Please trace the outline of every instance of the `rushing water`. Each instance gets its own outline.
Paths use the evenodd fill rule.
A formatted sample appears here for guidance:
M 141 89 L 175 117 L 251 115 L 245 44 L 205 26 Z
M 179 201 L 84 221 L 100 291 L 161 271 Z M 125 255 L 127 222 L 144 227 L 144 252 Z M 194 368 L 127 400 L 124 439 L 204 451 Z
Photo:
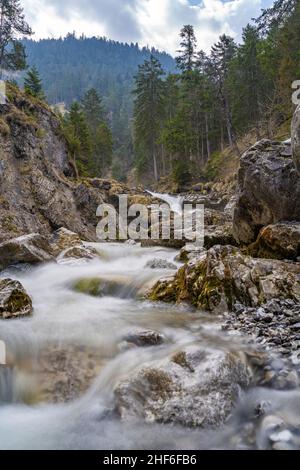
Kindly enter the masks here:
M 300 408 L 300 391 L 280 392 L 264 389 L 252 389 L 242 396 L 229 423 L 219 431 L 188 430 L 177 426 L 161 425 L 146 425 L 141 422 L 123 424 L 114 412 L 114 388 L 119 381 L 141 366 L 192 343 L 217 348 L 244 349 L 240 336 L 226 336 L 221 330 L 218 318 L 183 307 L 155 304 L 142 300 L 141 295 L 152 282 L 173 271 L 156 271 L 146 267 L 148 261 L 158 258 L 174 262 L 175 252 L 171 250 L 116 244 L 97 244 L 97 248 L 102 255 L 101 259 L 85 263 L 48 264 L 26 270 L 15 269 L 2 274 L 19 279 L 33 299 L 34 313 L 31 318 L 0 322 L 0 338 L 6 342 L 9 367 L 0 370 L 0 449 L 188 449 L 244 447 L 242 436 L 251 428 L 253 411 L 258 400 L 268 402 L 283 415 L 293 417 L 295 427 L 299 426 Z M 157 330 L 168 338 L 167 344 L 149 348 L 127 349 L 123 347 L 123 336 L 136 329 Z M 70 369 L 67 387 L 76 387 L 76 383 L 89 367 L 86 356 L 98 366 L 87 389 L 66 403 L 51 403 L 51 393 L 59 395 L 64 386 L 64 374 Z M 74 291 L 74 283 L 83 278 L 93 278 L 97 276 L 107 280 L 114 280 L 123 287 L 116 290 L 112 296 L 94 297 Z M 253 448 L 264 448 L 266 444 L 263 431 L 257 431 Z M 48 403 L 40 390 L 48 386 Z M 60 356 L 69 350 L 69 355 Z
M 153 197 L 161 200 L 165 202 L 169 205 L 172 212 L 179 214 L 181 214 L 183 209 L 184 197 L 180 196 L 181 195 L 176 196 L 172 196 L 168 194 L 157 193 L 149 191 L 148 192 L 149 194 L 153 196 Z

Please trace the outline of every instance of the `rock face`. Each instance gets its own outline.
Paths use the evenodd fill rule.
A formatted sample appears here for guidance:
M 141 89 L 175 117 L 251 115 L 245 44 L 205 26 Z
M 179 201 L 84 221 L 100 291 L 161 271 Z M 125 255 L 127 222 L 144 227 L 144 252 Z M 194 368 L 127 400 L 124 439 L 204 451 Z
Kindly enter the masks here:
M 244 362 L 238 357 L 233 354 L 220 351 L 207 351 L 191 346 L 163 361 L 154 364 L 141 370 L 130 378 L 117 386 L 115 393 L 117 408 L 122 418 L 126 420 L 141 418 L 147 422 L 172 423 L 192 427 L 220 426 L 227 419 L 238 397 L 240 387 L 245 387 L 249 385 L 251 376 Z
M 295 167 L 292 157 L 291 145 L 287 143 L 274 142 L 267 140 L 262 140 L 248 150 L 241 158 L 238 182 L 238 197 L 234 214 L 233 227 L 234 235 L 237 241 L 242 244 L 249 244 L 255 241 L 261 229 L 268 225 L 284 221 L 300 221 L 300 179 Z
M 4 319 L 8 319 L 31 315 L 32 311 L 32 302 L 29 296 L 23 287 L 20 282 L 14 280 L 8 279 L 2 279 L 0 282 L 0 318 Z
M 202 254 L 198 258 L 181 268 L 175 276 L 158 282 L 149 295 L 149 299 L 170 302 L 177 302 L 188 301 L 198 308 L 213 311 L 225 312 L 232 309 L 236 302 L 249 306 L 258 306 L 274 298 L 283 299 L 292 299 L 300 303 L 300 267 L 298 263 L 291 263 L 275 260 L 256 259 L 244 255 L 239 249 L 229 246 L 217 246 Z
M 27 263 L 31 264 L 53 260 L 52 249 L 49 243 L 48 239 L 38 234 L 32 234 L 28 235 L 22 236 L 0 244 L 0 269 L 3 269 L 10 265 L 18 263 Z
M 300 105 L 299 105 L 294 114 L 293 120 L 292 123 L 292 133 L 291 137 L 293 156 L 294 163 L 296 167 L 299 174 L 300 174 Z
M 131 192 L 126 186 L 115 182 L 98 179 L 75 179 L 74 165 L 70 161 L 67 145 L 62 132 L 59 120 L 47 105 L 32 99 L 24 94 L 14 86 L 7 84 L 7 92 L 8 100 L 5 105 L 0 105 L 1 122 L 0 131 L 0 242 L 29 233 L 39 233 L 46 236 L 63 227 L 79 234 L 80 238 L 89 241 L 96 241 L 96 232 L 95 228 L 98 222 L 96 215 L 97 208 L 103 201 L 116 205 L 118 201 L 117 194 Z
M 291 259 L 296 261 L 300 256 L 300 222 L 288 222 L 268 226 L 262 229 L 256 242 L 249 247 L 249 252 L 255 256 L 263 258 L 286 259 Z

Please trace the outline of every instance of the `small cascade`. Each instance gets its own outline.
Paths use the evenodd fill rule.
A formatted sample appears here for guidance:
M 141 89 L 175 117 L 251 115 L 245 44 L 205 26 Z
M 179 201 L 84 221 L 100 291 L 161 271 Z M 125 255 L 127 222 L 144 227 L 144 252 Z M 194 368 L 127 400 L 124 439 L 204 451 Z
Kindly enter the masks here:
M 181 196 L 172 196 L 168 194 L 154 193 L 156 192 L 147 191 L 150 195 L 167 203 L 170 207 L 171 211 L 175 213 L 180 214 L 182 213 L 183 207 L 184 198 Z

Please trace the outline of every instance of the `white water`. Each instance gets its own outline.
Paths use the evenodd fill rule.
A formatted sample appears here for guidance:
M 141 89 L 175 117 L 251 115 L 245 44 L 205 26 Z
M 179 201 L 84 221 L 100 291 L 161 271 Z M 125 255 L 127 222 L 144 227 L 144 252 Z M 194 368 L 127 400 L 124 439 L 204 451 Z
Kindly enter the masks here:
M 181 196 L 172 196 L 168 194 L 154 193 L 156 192 L 146 191 L 155 198 L 159 199 L 167 203 L 170 207 L 171 211 L 175 213 L 182 214 L 184 198 Z
M 242 399 L 229 425 L 219 432 L 184 429 L 180 427 L 163 425 L 145 425 L 141 422 L 123 424 L 114 412 L 114 388 L 119 381 L 135 370 L 156 359 L 162 358 L 190 343 L 219 348 L 242 349 L 242 345 L 238 337 L 227 337 L 222 334 L 217 319 L 200 312 L 193 312 L 187 308 L 150 303 L 136 298 L 147 286 L 159 277 L 172 273 L 172 271 L 155 271 L 144 268 L 149 260 L 160 258 L 174 262 L 175 252 L 171 250 L 116 244 L 96 244 L 104 259 L 78 265 L 47 264 L 25 272 L 14 272 L 13 276 L 20 280 L 33 299 L 34 314 L 31 318 L 0 322 L 0 336 L 7 344 L 10 364 L 15 367 L 13 383 L 7 384 L 13 388 L 12 401 L 0 404 L 0 449 L 186 449 L 234 447 L 246 416 L 252 414 L 258 395 L 263 399 L 273 400 L 273 404 L 284 403 L 289 414 L 288 399 L 299 403 L 300 396 L 299 392 L 280 392 L 258 391 Z M 41 353 L 52 344 L 63 351 L 68 345 L 84 347 L 96 353 L 96 360 L 100 360 L 101 367 L 91 385 L 76 400 L 62 404 L 47 404 L 38 400 L 34 403 L 28 399 L 28 392 L 34 393 L 41 369 L 37 366 Z M 77 279 L 96 277 L 115 279 L 124 284 L 124 288 L 116 292 L 115 297 L 104 297 L 100 298 L 74 292 L 73 286 Z M 121 345 L 125 334 L 136 329 L 153 329 L 165 335 L 168 340 L 166 344 L 155 347 L 124 350 Z M 258 437 L 256 448 L 261 445 Z

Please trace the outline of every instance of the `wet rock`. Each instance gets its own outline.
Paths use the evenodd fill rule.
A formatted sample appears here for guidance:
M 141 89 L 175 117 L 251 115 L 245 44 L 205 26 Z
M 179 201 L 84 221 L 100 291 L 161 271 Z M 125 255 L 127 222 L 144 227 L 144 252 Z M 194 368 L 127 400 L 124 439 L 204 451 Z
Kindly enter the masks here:
M 255 256 L 263 258 L 284 259 L 291 259 L 297 261 L 297 259 L 300 255 L 300 222 L 288 222 L 268 226 L 262 229 L 256 242 L 248 248 L 249 253 Z
M 179 302 L 186 301 L 201 309 L 224 312 L 232 310 L 236 302 L 251 307 L 259 306 L 270 300 L 290 298 L 300 303 L 299 265 L 276 260 L 255 259 L 244 255 L 239 249 L 229 246 L 217 246 L 203 253 L 195 260 L 180 268 L 174 278 L 168 278 L 157 283 L 149 294 L 149 299 L 170 302 Z
M 63 403 L 77 399 L 86 392 L 99 373 L 103 365 L 103 359 L 101 355 L 97 350 L 83 346 L 71 345 L 62 346 L 50 346 L 39 354 L 32 373 L 37 377 L 38 387 L 38 400 L 49 403 Z
M 292 133 L 291 137 L 292 151 L 294 163 L 296 167 L 299 174 L 300 174 L 300 107 L 299 105 L 294 114 L 292 124 Z
M 290 144 L 279 142 L 273 142 L 269 140 L 262 140 L 248 150 L 241 158 L 238 182 L 238 197 L 235 209 L 233 223 L 233 232 L 236 239 L 239 243 L 249 244 L 255 242 L 261 229 L 266 226 L 283 221 L 300 221 L 300 180 L 292 158 L 286 155 L 290 147 Z
M 114 296 L 124 298 L 128 298 L 135 295 L 138 291 L 140 287 L 131 286 L 130 281 L 126 276 L 122 277 L 122 276 L 114 278 L 114 277 L 107 276 L 107 278 L 105 277 L 84 278 L 79 280 L 74 283 L 72 287 L 76 292 L 96 297 L 110 296 Z
M 298 330 L 293 327 L 299 320 L 300 305 L 299 301 L 288 299 L 274 299 L 264 304 L 261 308 L 251 308 L 236 304 L 232 313 L 226 315 L 224 325 L 224 329 L 228 330 L 232 329 L 244 333 L 260 344 L 269 349 L 288 356 L 291 363 L 297 366 L 297 355 L 296 350 L 300 349 L 299 334 Z M 269 363 L 268 375 L 266 374 L 264 383 L 279 389 L 289 389 L 297 387 L 299 382 L 298 376 L 288 366 L 282 359 L 276 358 Z
M 221 351 L 207 351 L 194 347 L 189 347 L 162 361 L 156 362 L 144 368 L 118 385 L 115 391 L 115 395 L 118 412 L 124 420 L 136 418 L 141 418 L 148 422 L 173 423 L 193 427 L 219 426 L 227 419 L 238 397 L 240 388 L 248 386 L 251 378 L 250 373 L 243 361 L 238 356 Z
M 162 259 L 153 259 L 146 263 L 146 268 L 153 269 L 160 269 L 177 270 L 177 266 L 174 264 Z
M 124 337 L 124 341 L 125 341 L 139 347 L 151 346 L 155 346 L 163 344 L 165 341 L 165 337 L 161 334 L 157 332 L 149 330 L 147 331 L 138 331 L 130 333 Z
M 91 260 L 97 258 L 101 257 L 100 256 L 96 249 L 92 247 L 82 245 L 78 245 L 70 248 L 68 248 L 61 253 L 57 258 L 58 262 L 61 262 L 67 260 L 77 259 L 84 260 Z
M 0 282 L 0 318 L 4 319 L 8 319 L 20 317 L 27 316 L 31 315 L 32 311 L 32 303 L 31 299 L 25 290 L 20 282 L 14 280 L 8 279 L 2 279 Z
M 25 263 L 32 264 L 54 260 L 51 247 L 49 243 L 48 239 L 38 234 L 32 234 L 28 235 L 25 235 L 0 244 L 0 269 L 4 269 L 11 265 L 19 263 Z

